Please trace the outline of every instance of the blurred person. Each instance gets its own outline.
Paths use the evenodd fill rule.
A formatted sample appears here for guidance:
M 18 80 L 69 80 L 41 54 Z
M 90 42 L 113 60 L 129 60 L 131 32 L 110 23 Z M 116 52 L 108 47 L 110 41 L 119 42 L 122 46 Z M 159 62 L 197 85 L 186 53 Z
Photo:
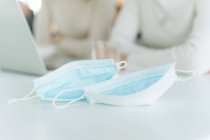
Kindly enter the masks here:
M 206 73 L 210 68 L 210 0 L 138 0 L 127 0 L 124 6 L 112 31 L 111 40 L 121 42 L 123 50 L 127 52 L 129 56 L 129 61 L 133 64 L 137 65 L 140 67 L 145 67 L 154 65 L 158 65 L 163 63 L 176 62 L 176 66 L 178 69 L 191 70 L 195 71 L 198 74 L 202 74 Z M 139 33 L 142 35 L 138 38 Z
M 35 37 L 39 45 L 51 45 L 55 47 L 56 51 L 56 55 L 59 55 L 59 57 L 63 57 L 68 62 L 70 57 L 78 59 L 86 59 L 90 58 L 91 51 L 90 42 L 100 40 L 107 40 L 110 32 L 115 10 L 115 4 L 114 0 L 56 0 L 58 1 L 50 0 L 42 0 L 42 8 L 40 12 L 37 16 L 35 23 Z M 52 63 L 53 59 L 54 58 L 50 58 Z M 64 63 L 63 61 L 58 63 Z

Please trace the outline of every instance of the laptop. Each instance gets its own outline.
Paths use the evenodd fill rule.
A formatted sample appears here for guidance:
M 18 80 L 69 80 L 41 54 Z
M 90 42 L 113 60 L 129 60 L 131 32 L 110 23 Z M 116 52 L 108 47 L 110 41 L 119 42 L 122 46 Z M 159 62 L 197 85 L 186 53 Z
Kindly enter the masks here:
M 43 75 L 47 73 L 47 70 L 44 63 L 42 59 L 38 53 L 37 46 L 31 33 L 29 27 L 23 14 L 16 0 L 0 0 L 0 7 L 1 5 L 0 12 L 0 68 L 4 70 L 12 71 L 27 74 L 39 75 L 39 76 Z

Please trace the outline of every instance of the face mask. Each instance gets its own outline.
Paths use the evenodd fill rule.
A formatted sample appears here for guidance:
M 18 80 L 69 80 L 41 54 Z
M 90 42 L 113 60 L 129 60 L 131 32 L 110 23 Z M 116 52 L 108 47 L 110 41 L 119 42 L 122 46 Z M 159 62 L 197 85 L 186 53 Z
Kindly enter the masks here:
M 116 77 L 119 71 L 127 66 L 127 62 L 123 61 L 117 64 L 115 64 L 113 60 L 109 59 L 105 59 L 107 60 L 91 60 L 77 61 L 69 63 L 56 70 L 55 71 L 48 74 L 35 80 L 34 81 L 34 89 L 26 96 L 20 99 L 14 99 L 9 101 L 9 103 L 23 100 L 27 100 L 39 97 L 44 100 L 52 100 L 56 98 L 56 101 L 71 101 L 81 99 L 85 98 L 84 97 L 84 88 L 88 86 L 108 80 L 113 79 L 111 78 Z M 30 97 L 34 91 L 37 95 Z
M 153 103 L 162 95 L 178 80 L 185 81 L 194 76 L 194 72 L 187 72 L 179 70 L 175 70 L 175 64 L 173 63 L 174 64 L 169 64 L 151 68 L 143 70 L 133 73 L 100 83 L 85 88 L 85 95 L 87 99 L 87 101 L 91 103 L 91 104 L 96 103 L 101 103 L 110 105 L 123 106 L 133 106 L 148 105 Z M 69 102 L 69 103 L 63 106 L 57 106 L 54 101 L 52 105 L 56 108 L 61 108 L 74 102 Z M 179 79 L 176 73 L 177 72 L 180 74 L 185 76 L 185 79 Z
M 151 68 L 123 76 L 116 79 L 111 80 L 100 83 L 93 86 L 88 87 L 85 89 L 86 97 L 90 103 L 100 103 L 119 106 L 133 106 L 148 105 L 153 103 L 162 95 L 178 80 L 184 81 L 188 80 L 194 76 L 194 72 L 188 72 L 179 70 L 175 71 L 175 64 L 173 63 L 174 64 L 169 64 Z M 182 75 L 185 75 L 185 78 L 181 79 L 178 77 L 176 72 L 177 72 Z

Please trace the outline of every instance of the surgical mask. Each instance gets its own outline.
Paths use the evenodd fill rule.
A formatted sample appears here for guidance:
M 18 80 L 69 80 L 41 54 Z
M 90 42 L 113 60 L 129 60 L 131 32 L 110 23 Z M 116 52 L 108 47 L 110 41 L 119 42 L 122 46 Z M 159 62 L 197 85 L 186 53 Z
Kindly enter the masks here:
M 180 70 L 175 70 L 175 64 L 173 63 L 174 64 L 169 64 L 151 68 L 147 69 L 141 71 L 126 75 L 117 79 L 115 79 L 94 85 L 86 88 L 85 91 L 88 101 L 93 104 L 94 103 L 100 103 L 119 106 L 139 106 L 148 105 L 153 103 L 169 89 L 177 80 L 184 81 L 188 80 L 194 76 L 194 72 L 188 72 Z M 183 79 L 179 78 L 176 72 L 180 73 L 179 74 L 185 75 L 187 76 Z
M 23 98 L 10 100 L 9 103 L 18 101 L 29 100 L 34 98 L 39 97 L 44 100 L 52 100 L 56 97 L 56 101 L 71 101 L 77 99 L 83 99 L 84 97 L 84 89 L 87 85 L 88 86 L 108 80 L 109 80 L 117 76 L 119 71 L 127 66 L 127 62 L 123 61 L 119 63 L 114 63 L 113 59 L 107 59 L 103 60 L 91 60 L 77 61 L 69 63 L 54 71 L 44 76 L 34 80 L 34 88 L 29 94 L 24 97 Z M 35 91 L 36 95 L 35 96 L 31 96 Z M 64 93 L 62 95 L 58 96 L 60 93 Z
M 172 64 L 168 64 L 150 68 L 126 75 L 120 77 L 115 79 L 110 80 L 90 86 L 85 88 L 85 95 L 87 99 L 88 102 L 92 104 L 95 103 L 99 103 L 111 105 L 122 106 L 135 106 L 148 105 L 153 103 L 162 95 L 178 80 L 184 81 L 188 80 L 194 76 L 194 72 L 188 72 L 179 70 L 175 70 L 175 65 L 173 62 Z M 176 72 L 183 75 L 189 75 L 185 77 L 185 79 L 181 79 L 178 77 Z M 53 101 L 53 106 L 57 108 L 61 108 L 66 106 L 67 105 L 61 106 L 57 106 Z M 71 104 L 72 102 L 68 103 Z

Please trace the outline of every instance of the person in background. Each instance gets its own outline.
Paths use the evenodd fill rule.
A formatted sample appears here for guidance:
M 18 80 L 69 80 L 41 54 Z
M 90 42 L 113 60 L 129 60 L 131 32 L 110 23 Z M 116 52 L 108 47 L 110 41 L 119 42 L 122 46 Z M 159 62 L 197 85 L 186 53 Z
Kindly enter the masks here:
M 115 25 L 112 31 L 111 40 L 121 42 L 124 51 L 128 53 L 129 57 L 129 61 L 138 65 L 144 67 L 166 63 L 172 62 L 176 62 L 176 68 L 180 69 L 189 70 L 193 70 L 198 74 L 202 74 L 207 73 L 210 68 L 210 1 L 208 0 L 136 0 L 127 0 Z M 137 37 L 140 32 L 141 36 L 140 39 Z
M 113 0 L 53 0 L 42 0 L 42 8 L 40 12 L 37 16 L 35 22 L 35 37 L 39 45 L 52 45 L 56 48 L 56 52 L 63 56 L 72 57 L 78 59 L 86 59 L 90 58 L 91 50 L 90 44 L 92 41 L 103 40 L 107 40 L 110 32 L 115 10 L 115 1 Z

